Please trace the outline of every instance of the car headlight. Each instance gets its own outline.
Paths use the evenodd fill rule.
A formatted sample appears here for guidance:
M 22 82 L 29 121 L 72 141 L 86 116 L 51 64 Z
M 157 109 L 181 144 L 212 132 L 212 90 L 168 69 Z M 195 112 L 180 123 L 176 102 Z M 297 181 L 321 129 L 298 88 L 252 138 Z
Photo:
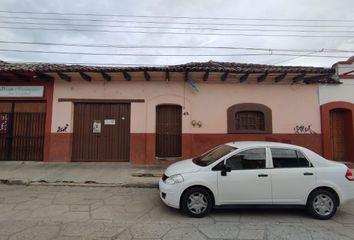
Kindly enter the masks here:
M 179 183 L 182 183 L 184 180 L 182 176 L 183 175 L 177 174 L 175 175 L 173 175 L 167 178 L 165 181 L 166 184 L 171 185 Z

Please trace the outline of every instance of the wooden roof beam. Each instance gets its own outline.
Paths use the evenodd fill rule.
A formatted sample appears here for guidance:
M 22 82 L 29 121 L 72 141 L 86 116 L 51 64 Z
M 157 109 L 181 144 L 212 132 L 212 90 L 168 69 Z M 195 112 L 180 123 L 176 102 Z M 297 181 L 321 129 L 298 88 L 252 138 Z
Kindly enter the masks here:
M 184 81 L 188 81 L 189 70 L 187 69 L 185 69 L 184 72 Z
M 39 73 L 41 72 L 37 73 L 33 76 L 33 78 L 46 81 L 49 80 L 53 80 L 53 77 L 47 74 L 43 73 Z
M 124 77 L 127 81 L 131 81 L 131 75 L 129 75 L 129 73 L 125 71 L 122 72 Z
M 31 78 L 32 80 L 34 76 L 30 76 L 20 73 L 12 73 L 13 77 L 20 80 L 27 81 L 27 82 L 31 80 Z
M 241 83 L 246 81 L 249 75 L 249 73 L 246 73 L 240 77 L 240 83 Z
M 203 76 L 203 81 L 207 81 L 209 77 L 209 69 L 206 69 L 206 70 Z
M 0 73 L 0 81 L 3 81 L 7 82 L 11 81 L 11 80 L 8 75 L 5 75 Z
M 275 82 L 279 82 L 285 78 L 287 74 L 286 72 L 283 73 L 275 77 Z
M 221 81 L 225 81 L 227 79 L 229 72 L 227 69 L 222 75 L 221 77 Z
M 57 75 L 63 80 L 70 82 L 71 81 L 71 77 L 68 75 L 61 72 L 57 72 Z
M 87 74 L 83 72 L 79 72 L 79 73 L 81 77 L 82 78 L 87 81 L 91 81 L 91 76 L 90 76 Z
M 166 68 L 165 75 L 166 82 L 169 82 L 170 80 L 170 76 L 168 68 L 167 70 Z
M 102 71 L 101 74 L 104 80 L 109 81 L 111 81 L 111 76 L 105 72 Z
M 307 74 L 305 73 L 303 73 L 298 75 L 294 77 L 293 77 L 292 81 L 294 82 L 292 83 L 296 83 L 304 79 L 305 75 Z
M 151 77 L 149 73 L 145 70 L 144 71 L 144 76 L 146 81 L 150 81 Z
M 325 75 L 321 75 L 306 77 L 304 77 L 304 82 L 307 84 L 309 84 L 317 82 L 326 78 L 330 78 L 330 75 L 326 74 Z
M 268 75 L 268 71 L 265 71 L 262 75 L 257 78 L 257 82 L 259 83 L 264 81 L 264 79 L 265 81 Z

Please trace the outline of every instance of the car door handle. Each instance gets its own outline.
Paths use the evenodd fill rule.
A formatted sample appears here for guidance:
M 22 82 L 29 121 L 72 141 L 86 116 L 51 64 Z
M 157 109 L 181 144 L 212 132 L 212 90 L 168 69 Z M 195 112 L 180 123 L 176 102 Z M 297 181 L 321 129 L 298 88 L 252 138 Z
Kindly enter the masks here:
M 305 172 L 303 175 L 307 176 L 311 175 L 315 175 L 313 173 L 309 172 Z
M 258 174 L 258 177 L 268 177 L 268 174 Z

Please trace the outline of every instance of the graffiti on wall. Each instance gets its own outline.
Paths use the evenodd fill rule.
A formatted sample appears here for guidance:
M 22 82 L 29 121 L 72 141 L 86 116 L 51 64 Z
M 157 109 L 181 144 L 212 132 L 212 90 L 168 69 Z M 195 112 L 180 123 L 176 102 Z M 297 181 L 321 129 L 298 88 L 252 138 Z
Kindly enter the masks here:
M 294 128 L 294 132 L 297 134 L 317 134 L 313 129 L 312 131 L 311 125 L 311 124 L 306 126 L 304 125 L 296 125 Z
M 67 131 L 69 124 L 65 124 L 65 126 L 64 127 L 58 126 L 57 131 L 57 133 L 62 133 L 67 132 Z

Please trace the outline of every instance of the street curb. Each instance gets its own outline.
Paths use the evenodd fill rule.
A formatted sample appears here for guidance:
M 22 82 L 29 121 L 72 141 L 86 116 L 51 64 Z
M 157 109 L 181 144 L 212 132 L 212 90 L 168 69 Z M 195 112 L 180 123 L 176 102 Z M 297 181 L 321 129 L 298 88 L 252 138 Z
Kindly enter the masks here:
M 158 183 L 98 183 L 94 181 L 87 181 L 83 183 L 70 181 L 64 181 L 48 182 L 44 180 L 36 181 L 17 180 L 13 179 L 0 179 L 0 184 L 7 185 L 37 186 L 60 186 L 81 187 L 111 187 L 132 188 L 158 188 Z

